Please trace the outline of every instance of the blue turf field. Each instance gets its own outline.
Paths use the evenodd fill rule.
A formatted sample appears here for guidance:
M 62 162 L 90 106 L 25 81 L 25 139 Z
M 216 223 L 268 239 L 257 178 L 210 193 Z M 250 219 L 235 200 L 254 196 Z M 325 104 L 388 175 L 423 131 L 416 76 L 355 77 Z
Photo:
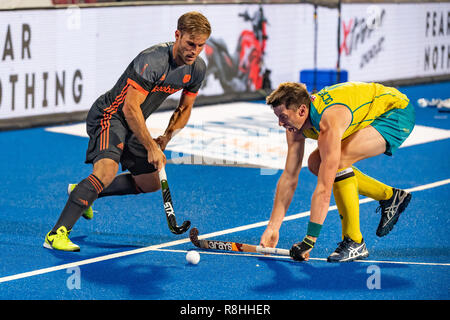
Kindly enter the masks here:
M 366 173 L 396 187 L 411 188 L 425 186 L 423 191 L 414 189 L 412 202 L 390 235 L 377 239 L 375 232 L 380 217 L 375 212 L 377 202 L 361 203 L 361 226 L 370 254 L 367 261 L 344 264 L 329 264 L 323 260 L 335 249 L 340 237 L 340 221 L 336 210 L 330 211 L 310 263 L 297 263 L 285 257 L 267 257 L 255 254 L 231 254 L 215 252 L 201 252 L 201 261 L 196 267 L 185 263 L 186 250 L 195 249 L 185 235 L 177 236 L 169 232 L 163 211 L 160 193 L 99 199 L 95 204 L 96 215 L 91 222 L 80 218 L 70 238 L 83 249 L 78 253 L 66 253 L 47 250 L 42 247 L 44 236 L 54 224 L 66 200 L 67 183 L 79 181 L 91 173 L 91 167 L 83 164 L 87 138 L 48 132 L 41 128 L 0 133 L 2 177 L 0 207 L 0 299 L 103 299 L 224 300 L 381 299 L 449 299 L 450 277 L 449 208 L 450 180 L 450 138 L 399 149 L 393 157 L 381 156 L 361 162 L 358 167 Z M 282 171 L 274 175 L 260 175 L 260 169 L 190 165 L 167 165 L 167 172 L 178 221 L 188 219 L 204 234 L 223 231 L 216 239 L 257 244 L 265 226 L 252 227 L 251 224 L 267 220 L 270 214 L 276 183 Z M 287 215 L 307 212 L 316 178 L 303 167 L 300 177 L 300 185 Z M 308 216 L 284 222 L 278 247 L 288 248 L 305 234 Z M 417 107 L 417 124 L 450 130 L 450 113 L 438 113 L 436 109 Z M 448 98 L 449 83 L 432 86 L 408 87 L 402 90 L 414 99 L 425 96 Z M 379 288 L 369 289 L 367 285 L 375 271 L 379 272 Z M 237 227 L 244 227 L 239 231 L 229 230 Z M 429 185 L 437 181 L 442 185 Z

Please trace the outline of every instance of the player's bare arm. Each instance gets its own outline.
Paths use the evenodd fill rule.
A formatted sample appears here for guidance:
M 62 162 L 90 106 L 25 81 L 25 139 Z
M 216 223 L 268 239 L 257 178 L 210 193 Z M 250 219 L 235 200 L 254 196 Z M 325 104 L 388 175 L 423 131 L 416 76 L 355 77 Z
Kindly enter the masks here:
M 143 146 L 144 146 L 148 153 L 148 162 L 155 166 L 159 171 L 166 162 L 165 154 L 159 149 L 157 144 L 153 139 L 147 127 L 140 105 L 144 102 L 147 95 L 129 86 L 124 103 L 123 110 L 124 115 L 129 127 Z
M 339 166 L 341 151 L 341 139 L 345 131 L 351 123 L 352 117 L 351 112 L 344 106 L 338 104 L 327 109 L 324 113 L 319 124 L 320 130 L 318 141 L 318 146 L 321 159 L 318 175 L 317 185 L 312 197 L 311 203 L 310 218 L 306 237 L 300 242 L 293 245 L 290 254 L 295 260 L 304 261 L 308 261 L 310 252 L 313 248 L 317 239 L 313 234 L 318 234 L 328 212 L 333 183 Z
M 196 97 L 195 95 L 182 94 L 178 106 L 170 118 L 169 123 L 163 135 L 158 137 L 155 141 L 161 146 L 161 150 L 165 150 L 168 143 L 179 131 L 185 127 L 188 122 Z
M 270 219 L 267 227 L 261 238 L 260 245 L 266 247 L 276 247 L 279 237 L 279 230 L 286 213 L 289 207 L 298 183 L 298 177 L 302 166 L 305 138 L 299 131 L 293 132 L 286 130 L 286 136 L 288 147 L 288 152 L 286 160 L 285 168 L 278 181 L 276 191 L 274 203 Z
M 322 225 L 326 217 L 328 212 L 333 183 L 339 166 L 341 153 L 341 140 L 344 133 L 350 124 L 352 119 L 351 112 L 345 106 L 339 105 L 328 108 L 322 117 L 320 124 L 320 131 L 318 141 L 318 145 L 320 156 L 322 160 L 320 164 L 316 188 L 312 196 L 310 222 Z M 317 239 L 311 237 L 314 241 Z

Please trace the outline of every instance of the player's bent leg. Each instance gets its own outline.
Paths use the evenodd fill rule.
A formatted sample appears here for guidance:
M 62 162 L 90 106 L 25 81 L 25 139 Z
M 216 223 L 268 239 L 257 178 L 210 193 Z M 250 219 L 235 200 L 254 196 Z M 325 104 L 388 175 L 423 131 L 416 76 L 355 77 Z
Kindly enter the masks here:
M 336 175 L 335 181 L 333 184 L 333 193 L 341 220 L 342 228 L 342 234 L 343 238 L 348 237 L 357 243 L 361 243 L 362 239 L 362 235 L 360 230 L 359 207 L 358 183 L 352 168 L 346 168 L 344 169 L 339 169 Z
M 126 172 L 126 174 L 116 176 L 108 186 L 102 190 L 98 197 L 99 198 L 112 195 L 135 194 L 139 193 L 134 186 L 134 182 L 130 174 Z M 117 163 L 113 160 L 105 158 L 105 159 L 98 160 L 94 166 L 94 172 L 103 178 L 99 179 L 107 182 L 111 180 L 111 174 L 118 171 L 118 167 Z M 93 206 L 91 206 L 83 211 L 82 217 L 90 221 L 93 217 L 94 213 Z M 78 184 L 68 184 L 68 193 L 69 195 Z M 129 175 L 131 180 L 133 181 L 131 188 L 128 180 L 129 180 L 127 175 Z M 106 176 L 101 172 L 109 172 L 112 173 Z
M 369 126 L 346 138 L 343 142 L 341 160 L 341 165 L 348 166 L 358 161 L 384 153 L 386 149 L 386 142 L 382 135 L 377 130 L 371 126 Z M 364 174 L 354 166 L 353 169 L 358 181 L 359 194 L 363 195 L 379 201 L 389 199 L 392 195 L 392 187 L 386 185 Z
M 137 145 L 133 145 L 133 151 L 127 147 L 125 148 L 123 156 L 121 160 L 122 167 L 128 169 L 132 176 L 133 182 L 135 186 L 140 193 L 148 193 L 157 191 L 161 188 L 158 171 L 153 165 L 148 162 L 147 152 L 143 146 Z
M 110 196 L 125 195 L 135 194 L 139 194 L 143 192 L 137 185 L 133 176 L 130 172 L 126 172 L 116 176 L 110 185 L 106 188 L 99 194 L 99 198 Z
M 381 211 L 381 218 L 376 233 L 380 237 L 387 235 L 392 229 L 397 222 L 400 215 L 406 208 L 411 198 L 411 194 L 403 190 L 393 188 L 382 183 L 355 170 L 358 180 L 358 185 L 360 189 L 360 194 L 366 195 L 376 200 L 379 200 L 380 206 L 376 211 Z M 386 141 L 379 131 L 372 126 L 368 126 L 345 139 L 342 144 L 341 166 L 350 165 L 360 160 L 378 155 L 386 152 Z
M 68 238 L 69 232 L 85 210 L 89 208 L 96 199 L 103 189 L 105 184 L 109 184 L 117 172 L 118 168 L 118 164 L 114 160 L 108 159 L 102 159 L 94 163 L 94 169 L 93 173 L 79 183 L 71 192 L 64 208 L 57 222 L 51 231 L 46 235 L 44 247 L 60 250 L 69 251 L 80 251 L 74 250 L 75 246 Z
M 351 167 L 355 163 L 361 160 L 373 157 L 384 153 L 386 149 L 386 142 L 381 134 L 376 129 L 371 126 L 368 126 L 354 133 L 342 141 L 341 148 L 340 168 L 344 168 Z
M 117 162 L 111 159 L 107 158 L 102 158 L 94 163 L 93 172 L 93 173 L 103 184 L 105 189 L 106 188 L 112 183 L 112 182 L 116 176 L 119 166 Z
M 84 218 L 88 220 L 89 220 L 93 219 L 94 213 L 93 206 L 91 205 L 90 207 L 83 211 L 82 216 Z M 69 184 L 68 187 L 67 191 L 68 195 L 74 190 L 77 185 L 78 184 Z
M 378 201 L 383 200 L 389 199 L 392 195 L 392 187 L 388 186 L 377 180 L 373 179 L 373 178 L 362 173 L 359 169 L 352 165 L 352 168 L 358 181 L 358 190 L 359 194 L 366 196 Z M 320 154 L 318 149 L 315 149 L 310 155 L 308 159 L 308 168 L 310 172 L 317 176 L 319 169 L 321 161 Z M 344 160 L 342 164 L 343 166 L 356 162 L 356 159 L 361 159 L 361 155 L 352 159 L 348 154 L 343 155 Z M 344 151 L 348 151 L 348 145 Z
M 386 200 L 392 197 L 393 193 L 393 188 L 363 173 L 357 168 L 353 165 L 353 170 L 358 181 L 359 193 L 360 194 L 378 201 L 382 200 Z
M 313 173 L 316 177 L 318 175 L 319 167 L 320 167 L 321 159 L 320 154 L 318 148 L 316 148 L 310 155 L 308 159 L 308 168 L 312 174 Z
M 385 152 L 386 148 L 386 142 L 381 134 L 376 129 L 371 126 L 369 126 L 354 133 L 342 141 L 341 146 L 341 154 L 339 168 L 346 168 L 350 167 L 355 163 L 361 160 L 379 155 Z M 308 159 L 308 168 L 313 174 L 317 175 L 318 173 L 321 161 L 319 150 L 315 149 L 310 155 Z
M 158 171 L 155 171 L 155 172 L 133 176 L 135 182 L 137 187 L 144 193 L 148 193 L 157 191 L 161 189 L 161 185 L 160 183 Z

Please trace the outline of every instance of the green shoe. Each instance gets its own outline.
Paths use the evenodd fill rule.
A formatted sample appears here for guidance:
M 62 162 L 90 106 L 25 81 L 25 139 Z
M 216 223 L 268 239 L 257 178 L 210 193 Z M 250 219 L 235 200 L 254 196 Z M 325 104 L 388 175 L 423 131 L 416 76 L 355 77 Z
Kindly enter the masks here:
M 58 250 L 76 252 L 80 251 L 80 247 L 76 244 L 72 243 L 68 237 L 68 234 L 71 232 L 67 230 L 65 226 L 62 226 L 58 229 L 56 234 L 50 235 L 51 231 L 47 234 L 43 246 L 48 249 L 54 249 Z
M 84 210 L 82 215 L 85 219 L 90 220 L 93 218 L 94 214 L 94 212 L 92 206 L 90 206 L 90 207 Z M 77 185 L 78 184 L 69 184 L 68 187 L 68 194 L 70 194 Z

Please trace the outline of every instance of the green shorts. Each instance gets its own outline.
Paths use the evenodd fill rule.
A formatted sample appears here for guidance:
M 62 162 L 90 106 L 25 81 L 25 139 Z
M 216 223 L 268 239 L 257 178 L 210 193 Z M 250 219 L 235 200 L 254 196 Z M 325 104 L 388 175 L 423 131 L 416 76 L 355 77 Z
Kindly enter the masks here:
M 391 156 L 395 152 L 411 133 L 415 124 L 415 110 L 413 105 L 410 102 L 407 107 L 403 109 L 392 109 L 383 114 L 372 122 L 371 125 L 383 136 L 386 141 L 386 149 L 385 154 Z

